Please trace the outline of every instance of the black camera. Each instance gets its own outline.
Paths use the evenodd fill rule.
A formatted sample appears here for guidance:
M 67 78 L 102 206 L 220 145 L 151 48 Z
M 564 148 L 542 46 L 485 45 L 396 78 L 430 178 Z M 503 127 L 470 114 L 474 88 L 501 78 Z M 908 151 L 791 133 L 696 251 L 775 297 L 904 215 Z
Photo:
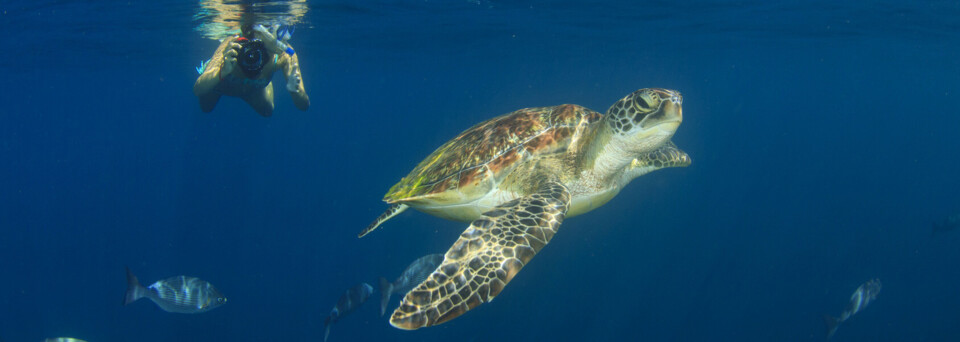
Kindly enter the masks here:
M 244 39 L 241 43 L 240 41 L 241 46 L 238 57 L 238 63 L 243 72 L 249 77 L 252 78 L 258 75 L 263 68 L 269 55 L 263 43 L 260 39 Z

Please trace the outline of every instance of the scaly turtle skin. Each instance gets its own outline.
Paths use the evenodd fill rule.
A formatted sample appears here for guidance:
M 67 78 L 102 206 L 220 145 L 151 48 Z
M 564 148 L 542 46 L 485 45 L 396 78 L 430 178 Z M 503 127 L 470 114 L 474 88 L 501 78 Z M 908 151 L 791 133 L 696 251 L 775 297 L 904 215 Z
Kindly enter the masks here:
M 604 115 L 578 105 L 565 105 L 523 109 L 488 120 L 465 131 L 436 150 L 389 190 L 384 199 L 391 207 L 360 233 L 361 238 L 385 221 L 411 207 L 439 217 L 472 223 L 445 255 L 443 263 L 424 281 L 408 293 L 391 317 L 391 324 L 402 329 L 414 329 L 438 324 L 454 318 L 482 303 L 492 300 L 525 264 L 552 238 L 563 219 L 585 213 L 607 202 L 634 178 L 661 168 L 688 166 L 692 160 L 669 140 L 682 121 L 681 96 L 677 91 L 650 88 L 638 90 L 615 103 Z

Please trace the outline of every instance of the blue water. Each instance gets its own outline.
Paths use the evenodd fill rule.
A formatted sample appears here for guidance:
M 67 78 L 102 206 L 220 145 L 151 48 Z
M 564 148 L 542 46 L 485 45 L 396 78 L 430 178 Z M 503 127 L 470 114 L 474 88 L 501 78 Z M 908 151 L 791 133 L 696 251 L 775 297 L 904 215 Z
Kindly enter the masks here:
M 957 341 L 960 315 L 960 230 L 931 235 L 931 223 L 960 212 L 960 3 L 953 1 L 905 2 L 751 1 L 643 2 L 628 0 L 583 4 L 572 1 L 311 1 L 290 43 L 296 48 L 311 106 L 307 112 L 296 111 L 278 75 L 274 117 L 262 118 L 239 99 L 225 97 L 209 115 L 201 112 L 191 89 L 199 62 L 208 59 L 218 44 L 194 29 L 202 23 L 197 2 L 108 2 L 6 1 L 0 4 L 0 30 L 5 36 L 0 63 L 4 81 L 0 95 L 0 340 L 14 342 L 68 335 L 90 341 L 321 341 L 324 319 L 343 291 L 357 282 L 396 277 L 415 257 L 445 251 L 466 226 L 409 210 L 362 240 L 355 235 L 386 208 L 382 194 L 435 148 L 476 122 L 521 108 L 576 103 L 602 112 L 622 96 L 642 87 L 676 88 L 684 94 L 684 121 L 673 140 L 694 159 L 689 168 L 661 170 L 635 180 L 606 206 L 566 221 L 553 241 L 493 300 L 446 324 L 411 332 L 398 330 L 378 315 L 377 297 L 333 327 L 329 341 L 641 340 L 646 341 L 824 341 L 823 314 L 839 315 L 856 286 L 876 276 L 885 286 L 875 302 L 841 326 L 833 341 Z M 182 273 L 212 281 L 230 300 L 225 306 L 199 315 L 170 314 L 145 300 L 122 307 L 125 265 L 146 283 Z

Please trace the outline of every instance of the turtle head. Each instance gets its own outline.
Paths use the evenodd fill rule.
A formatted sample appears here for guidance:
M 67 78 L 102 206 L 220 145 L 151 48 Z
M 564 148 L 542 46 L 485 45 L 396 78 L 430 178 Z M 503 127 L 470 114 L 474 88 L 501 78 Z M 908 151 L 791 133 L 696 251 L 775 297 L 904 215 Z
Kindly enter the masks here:
M 660 146 L 671 138 L 682 121 L 682 96 L 678 91 L 655 88 L 645 88 L 633 92 L 612 105 L 606 114 L 605 119 L 615 138 L 627 140 L 626 148 L 634 152 L 644 152 L 652 150 Z

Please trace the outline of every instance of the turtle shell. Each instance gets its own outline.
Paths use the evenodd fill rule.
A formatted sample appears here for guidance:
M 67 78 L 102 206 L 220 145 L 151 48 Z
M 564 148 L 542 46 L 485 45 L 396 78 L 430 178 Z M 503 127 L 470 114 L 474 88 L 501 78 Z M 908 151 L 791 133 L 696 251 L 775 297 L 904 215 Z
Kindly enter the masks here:
M 497 179 L 511 171 L 520 161 L 546 153 L 554 153 L 566 150 L 574 137 L 580 136 L 602 118 L 602 114 L 581 106 L 568 104 L 550 107 L 526 108 L 491 119 L 471 127 L 440 147 L 421 162 L 405 177 L 390 189 L 383 199 L 388 203 L 422 201 L 441 203 L 456 203 L 472 200 L 489 192 Z

